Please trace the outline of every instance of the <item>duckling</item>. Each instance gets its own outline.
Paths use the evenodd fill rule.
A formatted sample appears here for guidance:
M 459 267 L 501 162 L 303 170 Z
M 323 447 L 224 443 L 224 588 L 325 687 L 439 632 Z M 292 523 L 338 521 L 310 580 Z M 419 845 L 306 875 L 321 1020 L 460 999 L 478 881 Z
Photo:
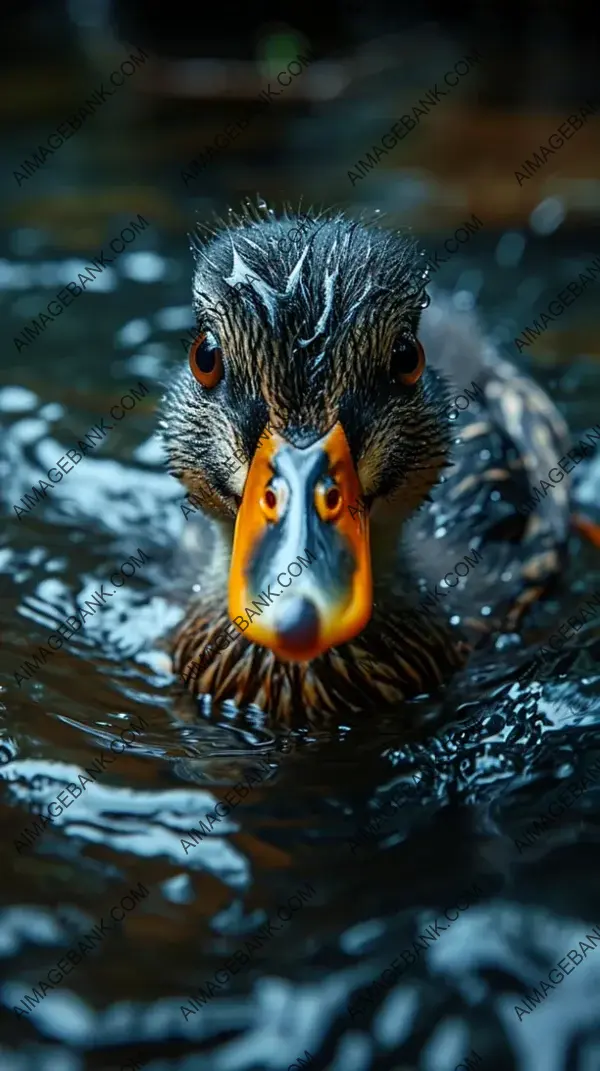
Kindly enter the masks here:
M 424 257 L 413 239 L 372 222 L 351 220 L 342 213 L 276 213 L 251 206 L 193 240 L 196 265 L 192 288 L 198 335 L 163 398 L 160 424 L 171 474 L 182 482 L 192 500 L 203 502 L 204 523 L 188 525 L 188 548 L 193 562 L 210 536 L 211 554 L 172 643 L 174 667 L 193 694 L 262 708 L 275 723 L 315 725 L 438 690 L 465 665 L 475 647 L 499 630 L 512 632 L 564 567 L 569 526 L 568 479 L 530 510 L 531 490 L 568 451 L 567 425 L 541 388 L 493 349 L 472 313 L 459 313 L 448 299 L 429 300 Z M 289 578 L 288 567 L 301 559 L 305 564 Z

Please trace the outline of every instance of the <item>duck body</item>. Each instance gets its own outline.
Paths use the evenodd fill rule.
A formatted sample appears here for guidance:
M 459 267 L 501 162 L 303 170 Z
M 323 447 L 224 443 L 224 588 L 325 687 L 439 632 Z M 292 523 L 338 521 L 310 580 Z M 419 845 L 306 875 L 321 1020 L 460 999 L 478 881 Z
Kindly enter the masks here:
M 277 220 L 256 210 L 212 234 L 197 251 L 194 297 L 201 348 L 199 373 L 182 367 L 164 397 L 161 423 L 171 471 L 205 507 L 185 528 L 185 551 L 199 594 L 191 599 L 173 642 L 173 665 L 193 694 L 259 706 L 275 721 L 315 724 L 436 690 L 465 665 L 475 644 L 501 630 L 511 631 L 563 568 L 569 525 L 568 478 L 531 511 L 530 493 L 569 450 L 568 428 L 545 392 L 493 349 L 472 313 L 458 312 L 443 295 L 429 303 L 422 258 L 412 239 L 338 216 L 311 217 L 312 227 L 282 253 L 281 242 L 301 222 L 290 214 Z M 308 549 L 314 558 L 291 587 L 281 569 Z M 242 629 L 245 607 L 268 589 L 270 607 Z M 228 459 L 239 459 L 235 473 Z

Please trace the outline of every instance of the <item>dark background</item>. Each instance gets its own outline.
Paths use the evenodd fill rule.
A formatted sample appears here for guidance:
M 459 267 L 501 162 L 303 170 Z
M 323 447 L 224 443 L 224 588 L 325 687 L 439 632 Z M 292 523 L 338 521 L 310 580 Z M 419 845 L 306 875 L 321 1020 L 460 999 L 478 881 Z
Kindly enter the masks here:
M 411 229 L 432 252 L 474 212 L 486 225 L 434 277 L 460 309 L 477 304 L 491 339 L 546 385 L 576 433 L 598 422 L 598 283 L 519 357 L 512 341 L 600 251 L 600 112 L 520 187 L 514 173 L 586 99 L 599 99 L 597 12 L 590 4 L 347 4 L 293 6 L 110 3 L 102 0 L 8 4 L 1 17 L 0 726 L 4 785 L 1 813 L 0 1067 L 16 1071 L 98 1071 L 138 1059 L 149 1071 L 281 1071 L 308 1049 L 316 1071 L 452 1071 L 474 1047 L 486 1071 L 598 1071 L 600 950 L 571 974 L 548 1000 L 520 1024 L 514 1012 L 517 1002 L 598 920 L 597 790 L 592 787 L 553 831 L 522 858 L 513 845 L 561 784 L 577 777 L 598 752 L 596 663 L 575 661 L 574 651 L 545 684 L 516 685 L 506 653 L 506 679 L 500 686 L 480 682 L 468 712 L 482 719 L 465 734 L 447 733 L 419 748 L 402 739 L 412 708 L 387 722 L 376 711 L 364 731 L 307 736 L 304 747 L 273 763 L 273 778 L 235 812 L 236 828 L 221 830 L 188 856 L 179 845 L 184 832 L 214 805 L 218 787 L 240 781 L 254 752 L 272 739 L 262 724 L 199 721 L 192 705 L 178 695 L 157 641 L 179 615 L 164 593 L 182 524 L 181 491 L 165 472 L 155 435 L 155 407 L 191 326 L 191 258 L 187 236 L 198 222 L 259 195 L 276 209 L 287 202 L 385 214 L 386 223 Z M 484 871 L 497 879 L 483 905 L 472 906 L 408 977 L 351 1026 L 345 1005 Z M 142 545 L 153 563 L 43 669 L 19 688 L 13 674 L 58 620 Z M 179 1007 L 278 905 L 310 880 L 316 899 L 203 1014 L 184 1021 Z M 10 1010 L 109 906 L 140 881 L 153 891 L 124 924 L 122 934 L 102 947 L 25 1021 Z M 21 827 L 140 713 L 152 726 L 25 857 L 14 851 Z M 20 522 L 11 506 L 140 378 L 151 392 L 84 464 Z M 20 355 L 12 340 L 109 240 L 140 213 L 152 224 L 93 286 Z M 295 55 L 308 50 L 320 57 L 186 190 L 181 170 L 236 118 Z M 346 174 L 380 137 L 462 57 L 479 51 L 482 62 L 354 187 Z M 19 187 L 13 175 L 131 52 L 143 47 L 150 58 L 84 126 Z M 354 857 L 347 848 L 357 829 L 400 789 L 422 754 L 436 757 L 431 773 L 378 833 L 372 853 Z M 548 605 L 562 619 L 599 585 L 597 552 L 576 542 L 563 591 Z M 597 483 L 578 470 L 578 501 L 597 509 Z M 580 636 L 582 659 L 593 649 L 594 628 Z

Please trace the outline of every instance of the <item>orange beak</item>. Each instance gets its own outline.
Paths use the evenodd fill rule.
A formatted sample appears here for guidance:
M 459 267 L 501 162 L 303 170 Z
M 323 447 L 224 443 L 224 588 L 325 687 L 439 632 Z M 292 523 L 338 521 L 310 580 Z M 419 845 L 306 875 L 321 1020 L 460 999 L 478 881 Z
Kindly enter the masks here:
M 354 517 L 349 512 L 362 491 L 341 423 L 337 423 L 323 438 L 304 449 L 297 448 L 275 432 L 259 445 L 250 465 L 236 522 L 229 580 L 229 616 L 250 642 L 269 648 L 282 660 L 309 661 L 330 648 L 348 641 L 364 628 L 372 614 L 372 583 L 369 537 L 369 522 L 363 510 Z

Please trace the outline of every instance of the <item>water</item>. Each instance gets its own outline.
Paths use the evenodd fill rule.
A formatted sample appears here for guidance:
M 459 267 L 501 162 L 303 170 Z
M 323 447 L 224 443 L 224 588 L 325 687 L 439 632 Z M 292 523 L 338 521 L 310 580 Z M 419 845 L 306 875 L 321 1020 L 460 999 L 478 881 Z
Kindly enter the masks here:
M 136 1062 L 152 1071 L 283 1069 L 310 1053 L 313 1068 L 451 1071 L 475 1049 L 484 1068 L 597 1069 L 600 950 L 577 951 L 599 921 L 596 845 L 600 806 L 598 626 L 592 621 L 540 677 L 527 659 L 525 644 L 503 641 L 493 655 L 474 663 L 462 696 L 421 697 L 390 715 L 374 710 L 360 723 L 341 709 L 337 728 L 275 734 L 259 711 L 198 710 L 169 671 L 167 634 L 183 613 L 175 548 L 184 527 L 181 490 L 165 470 L 154 432 L 156 403 L 192 322 L 189 306 L 191 263 L 184 234 L 190 219 L 159 214 L 93 286 L 18 355 L 12 339 L 139 211 L 152 217 L 141 198 L 117 210 L 100 208 L 74 250 L 74 228 L 57 238 L 40 194 L 41 224 L 11 226 L 2 254 L 2 294 L 7 323 L 0 399 L 3 524 L 0 544 L 2 675 L 0 714 L 3 896 L 0 1066 L 21 1071 L 81 1071 Z M 458 304 L 476 293 L 492 332 L 507 348 L 519 325 L 531 323 L 531 309 L 595 254 L 589 240 L 571 229 L 555 238 L 551 265 L 541 237 L 528 233 L 524 257 L 506 229 L 487 226 L 435 281 L 454 290 Z M 585 300 L 573 322 L 585 333 L 546 363 L 524 356 L 578 432 L 596 423 L 592 298 Z M 600 586 L 599 552 L 576 539 L 564 585 L 534 616 L 525 641 L 534 643 L 547 621 L 562 621 Z M 12 507 L 103 418 L 112 428 L 98 436 L 86 456 L 19 519 Z M 88 599 L 94 607 L 83 626 L 34 669 L 21 672 L 54 630 Z M 514 1010 L 572 949 L 574 967 L 521 1016 Z M 590 513 L 598 503 L 598 460 L 577 470 L 577 500 Z M 141 395 L 120 420 L 109 411 L 134 389 Z M 424 236 L 430 252 L 455 228 Z M 16 1014 L 26 993 L 33 998 L 27 1014 Z M 38 821 L 51 804 L 53 822 Z
M 87 298 L 101 303 L 98 319 L 125 341 L 110 369 L 93 341 L 88 362 L 54 370 L 43 380 L 30 370 L 24 387 L 6 386 L 1 390 L 3 487 L 7 509 L 1 550 L 3 663 L 2 752 L 5 793 L 2 863 L 6 874 L 2 925 L 7 1058 L 15 1060 L 12 1044 L 19 1038 L 21 1067 L 83 1067 L 83 1053 L 95 1051 L 95 1067 L 135 1057 L 150 1067 L 187 1067 L 183 1053 L 209 1054 L 212 1068 L 284 1067 L 308 1050 L 322 1066 L 393 1067 L 399 1045 L 409 1066 L 427 1038 L 422 1067 L 450 1068 L 474 1047 L 490 1067 L 506 1066 L 534 1040 L 537 1060 L 543 1043 L 532 1016 L 544 1018 L 544 1067 L 557 1067 L 560 1037 L 573 1042 L 573 1023 L 583 1028 L 577 1046 L 591 1046 L 600 958 L 591 954 L 536 1011 L 518 1018 L 514 1006 L 598 919 L 593 858 L 598 788 L 594 781 L 553 825 L 524 849 L 513 843 L 558 792 L 600 759 L 594 629 L 545 681 L 517 682 L 510 643 L 477 672 L 463 707 L 423 698 L 392 717 L 372 711 L 366 727 L 350 726 L 341 710 L 339 731 L 276 738 L 258 713 L 215 712 L 200 719 L 171 674 L 161 637 L 180 617 L 181 605 L 172 598 L 173 549 L 182 530 L 181 491 L 164 470 L 153 434 L 160 358 L 153 363 L 120 315 L 115 292 L 130 291 L 150 322 L 167 321 L 168 308 L 151 314 L 153 284 L 117 276 L 113 293 Z M 51 968 L 133 888 L 144 896 L 37 1005 L 34 993 Z M 86 456 L 19 519 L 11 507 L 104 416 L 105 427 Z M 595 551 L 581 547 L 563 590 L 542 616 L 560 610 L 561 619 L 599 585 Z M 32 660 L 49 635 L 87 599 L 90 610 L 81 629 L 36 667 Z M 411 963 L 412 942 L 466 891 L 470 906 Z M 249 956 L 243 945 L 299 890 L 308 897 L 285 924 Z M 362 989 L 403 953 L 410 969 L 367 999 Z M 569 397 L 582 428 L 593 424 L 582 386 Z M 211 1010 L 201 1014 L 189 999 L 212 982 Z M 141 396 L 118 423 L 109 414 L 133 389 Z M 34 1008 L 20 1018 L 12 1010 L 28 992 Z M 229 815 L 213 811 L 237 783 Z M 33 824 L 62 793 L 52 822 Z M 407 744 L 403 722 L 420 727 Z M 248 786 L 248 771 L 258 767 L 260 779 Z M 468 728 L 446 725 L 457 716 Z

